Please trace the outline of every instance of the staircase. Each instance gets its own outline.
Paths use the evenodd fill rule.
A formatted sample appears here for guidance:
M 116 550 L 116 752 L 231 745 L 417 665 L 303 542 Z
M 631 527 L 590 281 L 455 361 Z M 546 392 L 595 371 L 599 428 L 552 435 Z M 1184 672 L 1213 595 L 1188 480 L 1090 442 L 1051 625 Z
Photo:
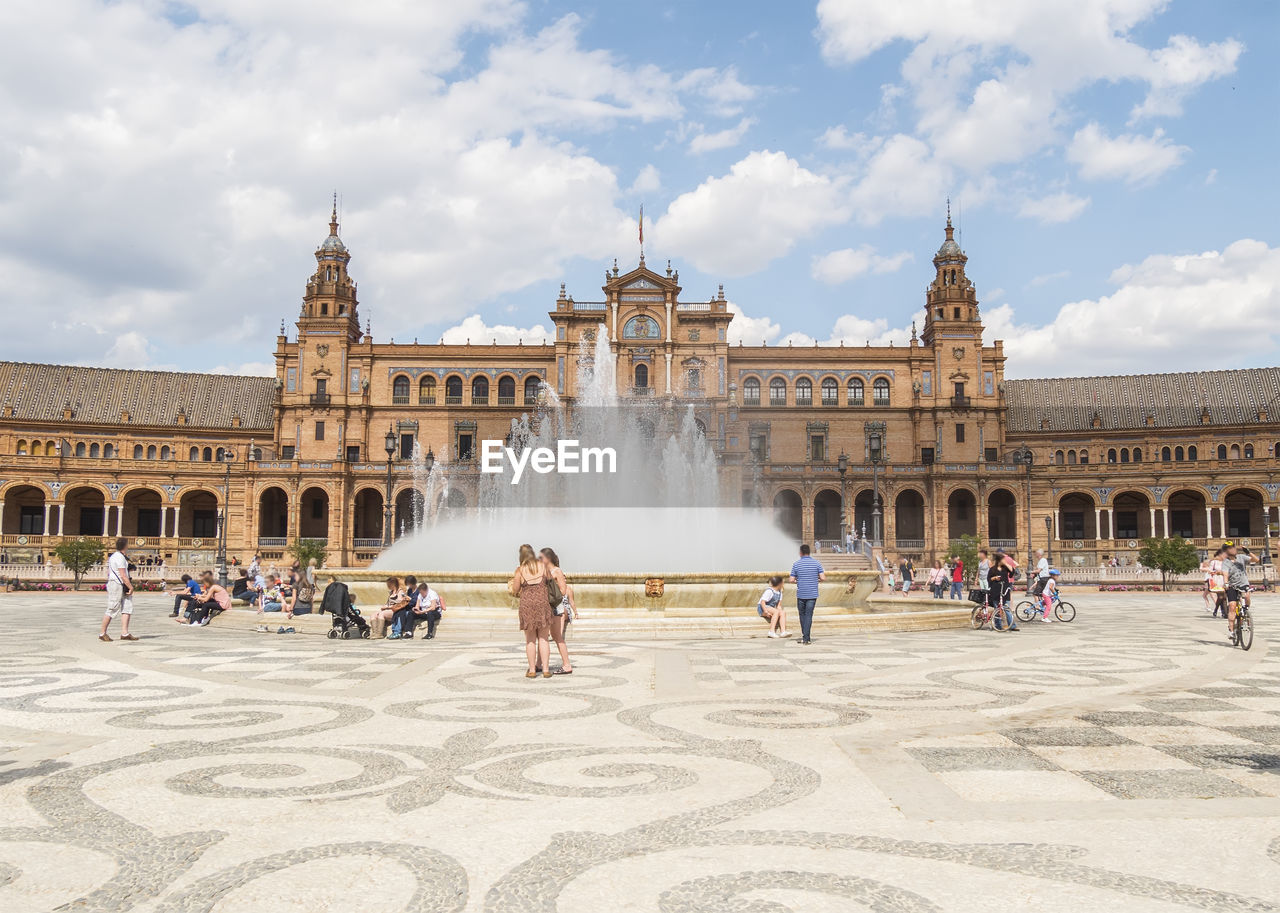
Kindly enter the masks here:
M 871 562 L 865 555 L 858 553 L 849 553 L 835 554 L 821 553 L 815 556 L 822 565 L 829 577 L 836 574 L 845 574 L 860 571 L 875 570 Z

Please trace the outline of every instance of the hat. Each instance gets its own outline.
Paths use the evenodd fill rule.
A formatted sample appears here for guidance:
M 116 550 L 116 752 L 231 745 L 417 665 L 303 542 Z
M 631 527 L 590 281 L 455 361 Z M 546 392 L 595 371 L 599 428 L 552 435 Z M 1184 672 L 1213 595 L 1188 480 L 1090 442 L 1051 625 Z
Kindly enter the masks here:
M 1048 572 L 1050 576 L 1056 576 L 1060 575 L 1060 571 L 1055 568 L 1051 568 Z
M 1235 543 L 1229 540 L 1223 542 L 1222 546 L 1224 549 L 1234 547 Z

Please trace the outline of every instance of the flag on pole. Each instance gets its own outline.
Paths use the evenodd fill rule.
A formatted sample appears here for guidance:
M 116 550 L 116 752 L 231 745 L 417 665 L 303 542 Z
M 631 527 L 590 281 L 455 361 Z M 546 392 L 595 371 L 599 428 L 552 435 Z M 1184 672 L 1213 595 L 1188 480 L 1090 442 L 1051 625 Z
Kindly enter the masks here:
M 639 214 L 639 242 L 642 248 L 644 243 L 643 222 L 643 206 L 641 204 Z

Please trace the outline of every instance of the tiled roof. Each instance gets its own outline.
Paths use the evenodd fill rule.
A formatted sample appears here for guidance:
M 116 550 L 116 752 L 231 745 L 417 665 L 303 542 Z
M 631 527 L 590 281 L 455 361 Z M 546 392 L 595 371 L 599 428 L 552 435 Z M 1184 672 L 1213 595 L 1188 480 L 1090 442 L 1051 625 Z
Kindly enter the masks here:
M 1280 367 L 1218 371 L 1138 375 L 1005 380 L 1008 434 L 1043 431 L 1078 431 L 1094 429 L 1093 418 L 1097 414 L 1100 430 L 1147 428 L 1147 416 L 1154 416 L 1154 428 L 1199 426 L 1203 409 L 1207 408 L 1210 422 L 1217 425 L 1256 422 L 1260 411 L 1267 410 L 1269 422 L 1280 422 Z
M 12 409 L 15 420 L 62 421 L 65 404 L 70 404 L 76 423 L 120 424 L 122 412 L 128 411 L 131 425 L 176 425 L 179 408 L 185 411 L 187 426 L 202 428 L 232 428 L 232 416 L 239 415 L 242 428 L 270 430 L 274 428 L 275 378 L 265 377 L 116 369 L 9 362 L 0 362 L 0 410 Z

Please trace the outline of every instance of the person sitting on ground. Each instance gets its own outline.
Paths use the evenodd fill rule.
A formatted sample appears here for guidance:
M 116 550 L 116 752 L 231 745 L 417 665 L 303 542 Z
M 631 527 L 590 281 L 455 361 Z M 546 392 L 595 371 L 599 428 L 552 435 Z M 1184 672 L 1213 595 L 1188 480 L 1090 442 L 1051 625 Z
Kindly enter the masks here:
M 768 638 L 787 638 L 789 634 L 786 629 L 785 616 L 785 609 L 782 603 L 784 588 L 784 578 L 776 575 L 769 578 L 768 585 L 762 593 L 758 602 L 757 609 L 759 616 L 769 622 Z
M 427 627 L 423 639 L 433 639 L 445 608 L 444 599 L 425 582 L 420 582 L 417 588 L 417 600 L 412 610 L 416 623 L 425 620 Z M 412 637 L 412 626 L 408 636 Z
M 282 612 L 287 597 L 283 595 L 284 589 L 276 576 L 272 574 L 266 578 L 266 584 L 260 598 L 261 604 L 258 613 L 277 612 Z
M 201 595 L 192 605 L 190 617 L 190 626 L 206 625 L 217 613 L 228 610 L 231 606 L 231 597 L 227 590 L 215 582 L 212 571 L 206 571 L 201 581 L 203 591 Z
M 396 612 L 408 605 L 409 599 L 398 577 L 391 576 L 386 579 L 386 584 L 388 592 L 387 600 L 383 607 L 372 612 L 370 619 L 371 637 L 375 639 L 384 637 L 389 622 L 393 619 Z
M 246 604 L 251 605 L 257 595 L 252 587 L 252 581 L 245 570 L 241 568 L 239 576 L 232 583 L 231 596 L 233 600 L 242 602 Z
M 175 593 L 174 607 L 170 617 L 177 618 L 184 603 L 188 604 L 185 614 L 189 615 L 191 611 L 191 605 L 201 594 L 201 586 L 199 581 L 187 574 L 182 574 L 181 579 L 181 585 L 170 592 Z
M 394 611 L 392 618 L 391 630 L 388 634 L 388 639 L 412 639 L 415 620 L 414 610 L 417 606 L 418 596 L 417 578 L 413 575 L 407 575 L 404 579 L 404 590 L 407 600 L 402 607 Z

